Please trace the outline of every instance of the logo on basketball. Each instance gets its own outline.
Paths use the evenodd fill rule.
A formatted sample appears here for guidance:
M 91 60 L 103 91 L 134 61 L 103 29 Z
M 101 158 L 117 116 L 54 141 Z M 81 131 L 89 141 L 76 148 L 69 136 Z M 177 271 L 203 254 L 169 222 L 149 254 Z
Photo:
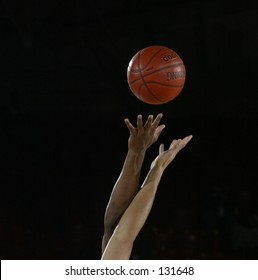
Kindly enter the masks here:
M 186 77 L 186 73 L 182 71 L 180 72 L 169 72 L 165 73 L 168 75 L 166 75 L 167 77 L 167 81 L 181 78 L 185 78 Z
M 148 104 L 164 104 L 174 99 L 183 89 L 186 77 L 186 73 L 184 63 L 177 53 L 167 47 L 161 46 L 151 46 L 141 50 L 134 55 L 129 64 L 127 71 L 127 78 L 129 86 L 134 95 L 140 100 Z
M 177 55 L 176 53 L 170 53 L 166 55 L 161 58 L 166 62 L 170 60 L 176 59 Z

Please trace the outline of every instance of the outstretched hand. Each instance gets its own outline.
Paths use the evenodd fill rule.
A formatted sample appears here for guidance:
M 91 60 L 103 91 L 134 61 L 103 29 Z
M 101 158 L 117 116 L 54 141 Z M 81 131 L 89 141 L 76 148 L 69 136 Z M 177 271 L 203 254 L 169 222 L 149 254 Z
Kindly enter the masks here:
M 142 116 L 143 115 L 138 115 L 137 118 L 137 127 L 134 127 L 129 120 L 130 119 L 125 119 L 125 123 L 130 132 L 130 136 L 128 142 L 128 149 L 133 151 L 136 152 L 144 152 L 155 142 L 156 142 L 163 129 L 165 128 L 165 125 L 159 125 L 161 119 L 163 115 L 164 114 L 158 114 L 154 121 L 153 119 L 153 115 L 149 115 L 145 125 L 143 125 Z
M 169 149 L 165 151 L 164 148 L 164 144 L 161 144 L 159 148 L 159 154 L 152 163 L 151 165 L 151 169 L 152 168 L 156 166 L 160 167 L 163 169 L 165 169 L 173 160 L 179 151 L 183 149 L 188 143 L 192 138 L 192 135 L 190 135 L 182 139 L 173 140 L 171 144 L 170 145 Z

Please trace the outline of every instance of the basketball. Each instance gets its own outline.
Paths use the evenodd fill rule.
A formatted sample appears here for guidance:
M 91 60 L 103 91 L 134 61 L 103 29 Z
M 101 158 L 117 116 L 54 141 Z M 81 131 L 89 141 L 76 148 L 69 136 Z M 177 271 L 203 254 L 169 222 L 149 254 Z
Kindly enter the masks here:
M 186 72 L 184 64 L 182 60 L 176 52 L 171 49 L 164 46 L 149 46 L 137 52 L 130 61 L 127 70 L 127 79 L 130 89 L 137 98 L 146 103 L 155 105 L 167 103 L 175 98 L 182 90 L 184 86 L 186 77 Z

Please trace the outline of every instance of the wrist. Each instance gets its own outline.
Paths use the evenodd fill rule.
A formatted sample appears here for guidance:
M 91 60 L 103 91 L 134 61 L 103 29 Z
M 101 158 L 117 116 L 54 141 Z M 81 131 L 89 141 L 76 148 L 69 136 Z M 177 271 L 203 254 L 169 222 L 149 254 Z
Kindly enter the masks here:
M 146 153 L 146 150 L 148 149 L 141 148 L 143 149 L 139 149 L 129 148 L 128 150 L 128 154 L 138 157 L 142 157 L 142 156 L 144 157 Z
M 145 151 L 143 150 L 138 152 L 134 150 L 130 150 L 129 148 L 127 155 L 127 157 L 126 162 L 135 173 L 138 173 L 141 169 L 145 156 Z
M 165 168 L 164 164 L 163 164 L 156 160 L 154 160 L 151 165 L 150 168 L 150 170 L 154 170 L 160 172 L 162 172 L 163 173 L 165 169 Z
M 151 181 L 159 181 L 161 178 L 163 174 L 164 170 L 164 168 L 162 168 L 162 167 L 158 165 L 153 165 L 155 166 L 151 166 L 151 167 L 148 174 L 148 180 Z

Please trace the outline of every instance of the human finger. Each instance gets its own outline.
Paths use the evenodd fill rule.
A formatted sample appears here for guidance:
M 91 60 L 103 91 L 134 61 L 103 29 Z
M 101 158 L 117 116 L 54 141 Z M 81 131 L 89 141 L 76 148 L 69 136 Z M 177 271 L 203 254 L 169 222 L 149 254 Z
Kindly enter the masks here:
M 130 132 L 133 132 L 131 133 L 135 132 L 135 128 L 136 129 L 131 123 L 127 117 L 124 121 L 126 125 Z
M 155 139 L 159 139 L 158 138 L 162 131 L 166 126 L 165 125 L 161 125 L 157 127 L 154 134 L 155 138 Z
M 176 148 L 180 150 L 185 147 L 190 140 L 191 140 L 193 136 L 192 135 L 188 135 L 190 136 L 187 136 L 182 139 L 173 140 L 171 144 L 169 149 L 173 148 L 176 149 Z
M 142 115 L 138 115 L 137 118 L 137 127 L 139 132 L 141 132 L 143 129 Z
M 148 129 L 151 125 L 153 120 L 153 115 L 149 115 L 144 127 L 144 128 Z
M 152 124 L 152 128 L 155 129 L 156 129 L 159 124 L 161 119 L 163 116 L 162 112 L 161 114 L 160 112 L 155 119 Z
M 163 153 L 164 151 L 164 144 L 160 144 L 159 149 L 159 154 Z
M 186 137 L 182 139 L 182 144 L 183 142 L 184 146 L 187 144 L 189 144 L 187 143 L 191 141 L 190 140 L 194 137 L 191 135 L 187 136 Z
M 171 143 L 169 147 L 169 151 L 170 150 L 177 145 L 178 142 L 182 140 L 180 139 L 174 139 Z

